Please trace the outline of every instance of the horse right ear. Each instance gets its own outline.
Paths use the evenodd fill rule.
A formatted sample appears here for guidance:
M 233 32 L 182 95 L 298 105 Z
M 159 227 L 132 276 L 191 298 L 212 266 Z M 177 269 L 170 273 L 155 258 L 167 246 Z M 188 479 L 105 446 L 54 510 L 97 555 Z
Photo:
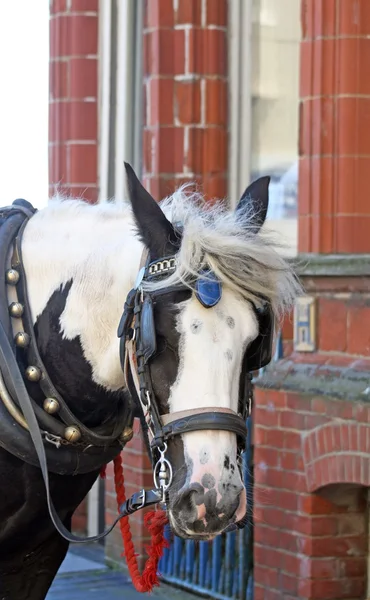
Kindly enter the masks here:
M 130 165 L 125 163 L 126 174 L 130 201 L 132 206 L 133 213 L 140 238 L 150 253 L 151 260 L 155 260 L 167 255 L 175 253 L 178 249 L 178 239 L 174 227 L 166 217 L 157 202 L 143 186 Z

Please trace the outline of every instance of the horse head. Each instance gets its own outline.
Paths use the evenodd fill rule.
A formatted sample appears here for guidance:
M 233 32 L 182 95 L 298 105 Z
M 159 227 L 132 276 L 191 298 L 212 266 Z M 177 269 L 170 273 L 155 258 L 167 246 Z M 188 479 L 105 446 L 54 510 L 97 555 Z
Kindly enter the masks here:
M 190 196 L 182 189 L 159 205 L 142 186 L 131 168 L 126 165 L 130 203 L 103 203 L 93 206 L 77 201 L 57 200 L 31 217 L 24 231 L 22 247 L 24 269 L 27 276 L 29 303 L 39 353 L 51 380 L 72 411 L 86 426 L 97 427 L 112 419 L 120 404 L 129 402 L 128 387 L 147 436 L 156 482 L 165 492 L 170 522 L 176 534 L 194 539 L 209 539 L 242 520 L 246 512 L 246 493 L 241 472 L 241 460 L 248 409 L 245 388 L 250 389 L 250 373 L 271 360 L 272 339 L 278 317 L 291 305 L 298 288 L 290 266 L 276 251 L 263 227 L 268 209 L 268 177 L 261 178 L 246 189 L 235 211 L 229 211 L 224 204 L 207 206 L 199 195 Z

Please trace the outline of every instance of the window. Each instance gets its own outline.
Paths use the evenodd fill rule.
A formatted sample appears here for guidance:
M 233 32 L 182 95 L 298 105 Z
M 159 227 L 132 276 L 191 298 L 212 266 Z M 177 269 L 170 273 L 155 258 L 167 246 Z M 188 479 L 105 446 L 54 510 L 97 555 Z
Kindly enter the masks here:
M 288 253 L 294 256 L 297 252 L 297 203 L 298 181 L 298 126 L 299 104 L 299 57 L 301 32 L 300 27 L 300 2 L 296 0 L 253 0 L 252 5 L 251 60 L 251 147 L 250 151 L 251 179 L 267 174 L 271 176 L 270 191 L 270 204 L 268 216 L 270 226 L 281 234 L 282 241 L 288 245 Z

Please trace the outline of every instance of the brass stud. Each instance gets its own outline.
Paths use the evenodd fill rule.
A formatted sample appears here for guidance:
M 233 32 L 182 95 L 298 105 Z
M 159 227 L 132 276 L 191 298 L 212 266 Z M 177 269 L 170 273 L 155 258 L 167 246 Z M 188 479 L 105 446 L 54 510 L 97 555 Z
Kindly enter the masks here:
M 12 318 L 20 318 L 23 314 L 24 308 L 22 304 L 18 302 L 12 302 L 9 307 L 9 312 Z
M 32 382 L 37 382 L 40 380 L 41 376 L 41 371 L 38 367 L 34 366 L 28 366 L 25 373 L 28 380 Z
M 59 408 L 60 408 L 59 403 L 55 398 L 49 397 L 44 400 L 43 406 L 45 411 L 49 414 L 53 414 L 57 412 L 58 412 Z
M 25 332 L 18 332 L 15 336 L 14 340 L 16 345 L 21 348 L 25 348 L 29 345 L 30 341 L 30 336 Z
M 81 433 L 79 429 L 74 426 L 70 426 L 65 429 L 64 436 L 66 440 L 73 443 L 73 442 L 77 442 L 81 437 Z
M 129 442 L 132 438 L 134 433 L 132 428 L 130 427 L 125 427 L 120 437 L 120 441 L 125 444 Z
M 11 268 L 6 271 L 6 282 L 10 285 L 15 285 L 18 283 L 19 279 L 20 276 L 18 271 L 14 269 Z

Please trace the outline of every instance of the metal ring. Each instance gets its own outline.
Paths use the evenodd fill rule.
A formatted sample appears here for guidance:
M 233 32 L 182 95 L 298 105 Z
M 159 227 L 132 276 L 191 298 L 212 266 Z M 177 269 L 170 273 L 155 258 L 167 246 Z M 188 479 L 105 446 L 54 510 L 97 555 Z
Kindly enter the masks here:
M 153 479 L 156 489 L 161 489 L 165 492 L 167 491 L 172 483 L 173 476 L 173 472 L 171 464 L 167 459 L 162 457 L 156 464 L 153 471 Z M 157 472 L 158 468 L 162 465 L 164 465 L 167 467 L 168 471 L 168 483 L 164 484 L 165 485 L 160 486 L 158 482 L 158 476 Z

